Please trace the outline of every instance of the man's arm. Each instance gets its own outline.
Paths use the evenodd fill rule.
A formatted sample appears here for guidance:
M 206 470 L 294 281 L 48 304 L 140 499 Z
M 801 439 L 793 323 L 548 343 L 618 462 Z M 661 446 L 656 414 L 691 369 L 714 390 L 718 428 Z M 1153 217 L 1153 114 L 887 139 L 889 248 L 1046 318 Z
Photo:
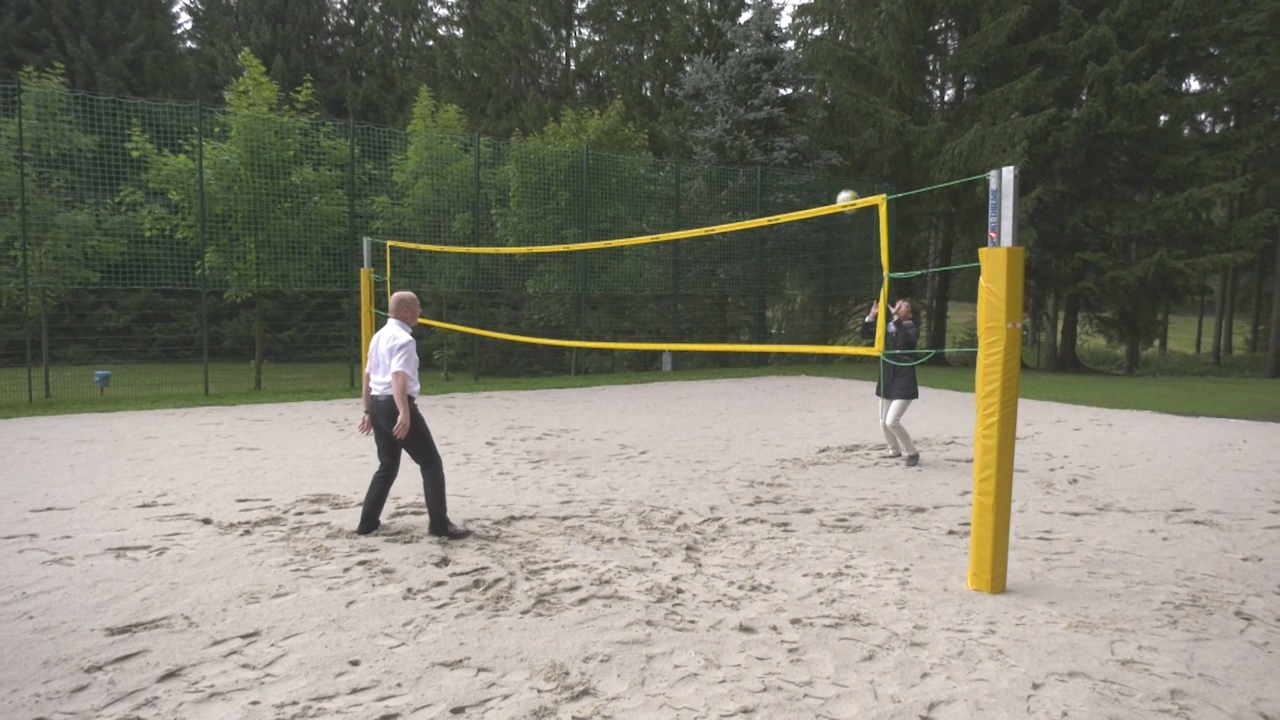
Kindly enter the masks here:
M 372 409 L 371 390 L 371 382 L 369 373 L 367 371 L 363 374 L 362 393 L 362 402 L 363 414 L 358 426 L 359 432 L 366 435 L 372 431 L 370 415 Z
M 398 411 L 398 417 L 393 429 L 393 435 L 398 439 L 402 440 L 407 436 L 410 425 L 410 413 L 407 389 L 408 385 L 408 375 L 402 371 L 392 371 L 391 382 L 394 400 Z

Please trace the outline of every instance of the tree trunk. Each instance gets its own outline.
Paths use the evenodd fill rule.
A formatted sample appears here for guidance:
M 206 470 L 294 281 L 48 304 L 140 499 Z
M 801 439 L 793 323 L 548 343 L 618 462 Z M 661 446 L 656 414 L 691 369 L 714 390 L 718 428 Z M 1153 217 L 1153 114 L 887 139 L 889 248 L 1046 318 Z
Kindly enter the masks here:
M 1126 375 L 1134 375 L 1139 366 L 1141 349 L 1139 340 L 1135 334 L 1131 332 L 1126 340 L 1125 347 L 1125 354 L 1123 366 L 1123 373 Z
M 1275 265 L 1272 277 L 1272 301 L 1266 372 L 1266 377 L 1271 378 L 1280 377 L 1280 242 L 1277 241 Z
M 1078 357 L 1077 352 L 1080 300 L 1078 295 L 1073 291 L 1067 294 L 1064 303 L 1061 337 L 1058 353 L 1058 361 L 1055 369 L 1066 372 L 1080 371 L 1087 369 Z
M 1215 313 L 1211 344 L 1210 359 L 1211 365 L 1221 366 L 1223 328 L 1225 304 L 1225 300 L 1227 293 L 1228 274 L 1224 272 L 1219 275 L 1217 288 L 1215 294 Z
M 1248 346 L 1248 353 L 1255 353 L 1259 351 L 1261 317 L 1263 304 L 1263 286 L 1265 279 L 1264 247 L 1259 253 L 1255 278 L 1253 310 L 1250 327 L 1250 334 Z
M 1207 290 L 1206 278 L 1202 275 L 1200 277 L 1199 305 L 1194 350 L 1197 355 L 1201 354 L 1202 348 L 1202 340 Z
M 925 293 L 920 305 L 924 316 L 916 319 L 921 331 L 920 339 L 924 348 L 933 348 L 931 341 L 934 336 L 933 327 L 937 313 L 933 311 L 937 290 L 937 273 L 932 273 L 925 276 L 926 284 Z M 930 268 L 938 267 L 937 259 L 939 254 L 940 234 L 938 227 L 938 222 L 935 218 L 929 225 L 929 241 L 926 266 Z
M 1159 326 L 1158 353 L 1162 356 L 1167 354 L 1168 350 L 1169 327 L 1170 315 L 1171 310 L 1169 301 L 1165 300 L 1161 309 L 1161 316 Z
M 50 354 L 48 300 L 42 300 L 40 313 L 41 325 L 41 349 L 44 396 L 47 400 L 52 398 L 51 387 Z
M 1227 273 L 1227 280 L 1224 307 L 1225 315 L 1223 325 L 1222 354 L 1233 355 L 1234 349 L 1234 316 L 1238 281 L 1236 268 L 1232 266 Z
M 931 349 L 943 349 L 947 347 L 948 312 L 951 272 L 930 273 L 930 292 L 932 301 L 929 311 L 930 326 L 927 347 Z M 938 239 L 937 254 L 936 259 L 938 263 L 932 267 L 944 267 L 951 264 L 954 248 L 954 230 L 953 223 L 949 221 Z M 930 362 L 934 364 L 947 365 L 946 354 L 938 352 Z
M 1047 320 L 1048 326 L 1045 330 L 1045 342 L 1044 357 L 1041 363 L 1041 368 L 1052 369 L 1056 367 L 1058 359 L 1058 317 L 1059 311 L 1057 290 L 1048 292 L 1048 299 Z

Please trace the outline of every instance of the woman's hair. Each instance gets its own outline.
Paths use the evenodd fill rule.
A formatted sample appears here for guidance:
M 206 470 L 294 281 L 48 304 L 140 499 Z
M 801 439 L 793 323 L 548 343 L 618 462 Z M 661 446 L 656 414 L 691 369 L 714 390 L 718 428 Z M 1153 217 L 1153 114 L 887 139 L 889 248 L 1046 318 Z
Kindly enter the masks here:
M 917 322 L 917 325 L 920 321 L 920 314 L 919 305 L 915 299 L 910 297 L 904 297 L 899 301 L 907 303 L 911 313 L 911 319 Z

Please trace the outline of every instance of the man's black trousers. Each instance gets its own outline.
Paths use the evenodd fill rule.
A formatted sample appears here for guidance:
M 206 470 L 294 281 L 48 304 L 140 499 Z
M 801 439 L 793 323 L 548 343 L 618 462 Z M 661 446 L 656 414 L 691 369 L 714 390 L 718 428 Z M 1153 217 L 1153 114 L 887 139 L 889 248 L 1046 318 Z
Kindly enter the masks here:
M 376 529 L 380 523 L 379 519 L 393 484 L 398 474 L 403 449 L 420 466 L 423 479 L 424 496 L 429 517 L 429 533 L 446 532 L 449 526 L 444 475 L 442 461 L 427 424 L 417 407 L 415 398 L 409 398 L 410 419 L 409 432 L 403 441 L 397 441 L 392 432 L 399 413 L 392 396 L 374 396 L 372 404 L 370 418 L 380 463 L 373 477 L 364 501 L 361 519 L 357 532 L 366 533 Z

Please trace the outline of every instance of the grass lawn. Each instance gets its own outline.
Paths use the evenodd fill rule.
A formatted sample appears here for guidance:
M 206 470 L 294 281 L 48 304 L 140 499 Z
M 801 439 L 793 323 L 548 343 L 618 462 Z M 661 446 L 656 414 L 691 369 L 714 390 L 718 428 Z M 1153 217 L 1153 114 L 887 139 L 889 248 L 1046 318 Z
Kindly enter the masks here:
M 948 342 L 951 347 L 972 347 L 972 338 L 965 335 L 972 330 L 976 317 L 976 303 L 950 302 L 948 308 Z M 1197 319 L 1196 315 L 1182 315 L 1170 314 L 1168 348 L 1172 352 L 1194 354 Z M 1233 327 L 1235 350 L 1242 352 L 1246 350 L 1250 332 L 1249 319 L 1238 312 Z M 1207 314 L 1202 331 L 1202 352 L 1206 357 L 1209 352 L 1214 319 L 1212 314 Z M 1108 346 L 1104 339 L 1082 326 L 1080 338 L 1082 343 L 1094 346 Z M 1122 352 L 1123 348 L 1117 344 L 1114 348 L 1117 352 Z
M 49 374 L 52 399 L 44 400 L 44 384 L 40 368 L 34 368 L 31 380 L 35 403 L 28 405 L 28 381 L 26 368 L 0 368 L 0 417 L 20 415 L 154 407 L 176 407 L 206 404 L 235 404 L 259 397 L 284 398 L 319 394 L 334 397 L 349 391 L 351 379 L 348 365 L 341 363 L 265 363 L 262 394 L 252 392 L 253 370 L 250 362 L 237 363 L 211 363 L 209 370 L 209 397 L 204 396 L 204 371 L 201 363 L 170 363 L 104 364 L 88 366 L 54 366 Z M 95 388 L 94 375 L 99 369 L 112 372 L 108 388 Z
M 36 403 L 27 404 L 25 369 L 0 369 L 0 417 L 326 399 L 355 398 L 360 394 L 349 386 L 349 370 L 345 364 L 303 363 L 268 364 L 264 374 L 264 392 L 251 391 L 252 373 L 248 363 L 214 365 L 210 372 L 210 396 L 203 395 L 203 371 L 198 364 L 148 364 L 112 366 L 111 386 L 101 394 L 93 386 L 93 367 L 59 368 L 54 378 L 55 399 L 43 400 L 41 378 L 36 377 Z M 1148 410 L 1182 415 L 1280 421 L 1280 384 L 1274 380 L 1240 377 L 1123 377 L 1111 375 L 1073 375 L 1028 371 L 1022 374 L 1020 395 L 1024 398 L 1110 408 Z M 878 367 L 872 360 L 815 365 L 773 366 L 758 369 L 744 368 L 525 378 L 494 378 L 475 381 L 463 373 L 446 382 L 437 371 L 426 370 L 422 378 L 424 395 L 463 392 L 525 390 L 776 375 L 816 375 L 874 381 Z M 925 366 L 918 371 L 922 386 L 973 392 L 973 368 Z

